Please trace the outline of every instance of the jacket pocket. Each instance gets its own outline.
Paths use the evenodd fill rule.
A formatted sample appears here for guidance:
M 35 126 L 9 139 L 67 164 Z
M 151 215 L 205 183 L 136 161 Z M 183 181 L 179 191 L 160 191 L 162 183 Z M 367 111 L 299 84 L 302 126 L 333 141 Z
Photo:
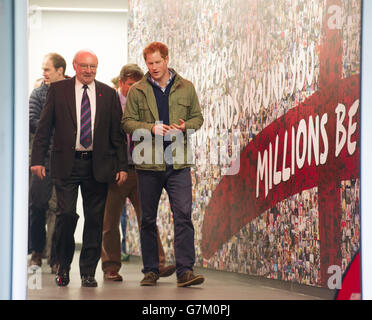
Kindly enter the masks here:
M 188 118 L 189 117 L 191 104 L 189 99 L 185 98 L 179 98 L 177 101 L 177 111 L 176 116 L 177 118 L 181 118 L 186 121 Z
M 150 122 L 154 122 L 154 120 L 151 112 L 149 108 L 145 105 L 141 104 L 140 106 L 139 104 L 140 121 L 152 123 Z

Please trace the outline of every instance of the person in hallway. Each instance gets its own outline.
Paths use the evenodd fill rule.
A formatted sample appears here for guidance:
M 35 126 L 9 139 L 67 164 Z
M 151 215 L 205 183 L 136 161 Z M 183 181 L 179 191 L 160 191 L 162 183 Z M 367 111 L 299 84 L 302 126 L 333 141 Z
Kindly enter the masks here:
M 148 70 L 147 74 L 138 82 L 132 86 L 128 94 L 122 124 L 125 132 L 143 136 L 146 141 L 150 136 L 150 147 L 152 144 L 152 157 L 149 161 L 141 159 L 137 147 L 146 142 L 138 141 L 133 152 L 133 159 L 136 166 L 140 204 L 142 210 L 140 234 L 144 277 L 140 284 L 144 286 L 154 286 L 159 278 L 159 265 L 156 221 L 158 205 L 163 188 L 168 192 L 174 223 L 174 247 L 176 264 L 177 286 L 182 287 L 204 283 L 203 275 L 194 275 L 193 268 L 195 261 L 194 229 L 191 217 L 192 213 L 192 185 L 190 169 L 191 164 L 188 160 L 188 140 L 185 132 L 195 131 L 200 128 L 203 123 L 203 118 L 194 85 L 189 81 L 183 78 L 173 69 L 168 68 L 169 59 L 167 45 L 157 42 L 152 42 L 144 49 L 143 54 Z M 174 133 L 182 136 L 182 155 L 181 160 L 176 149 L 167 158 L 167 151 L 171 145 L 170 136 Z M 163 142 L 159 149 L 159 137 Z
M 128 262 L 130 258 L 130 254 L 127 254 L 126 245 L 126 235 L 127 217 L 127 213 L 126 202 L 123 207 L 122 212 L 120 219 L 120 226 L 122 234 L 121 247 L 121 261 L 126 262 Z M 112 86 L 120 95 L 119 84 L 120 73 L 119 75 L 111 79 Z
M 31 182 L 29 198 L 30 198 L 30 249 L 32 253 L 30 262 L 30 266 L 34 266 L 41 267 L 43 254 L 44 251 L 53 272 L 56 272 L 55 256 L 52 244 L 52 238 L 57 207 L 55 191 L 53 185 L 49 172 L 50 146 L 45 160 L 44 160 L 46 172 L 45 178 L 41 179 L 35 175 L 31 176 Z M 66 62 L 62 56 L 56 53 L 49 53 L 44 56 L 42 64 L 43 76 L 39 86 L 34 89 L 31 94 L 29 100 L 29 115 L 30 145 L 32 145 L 32 141 L 38 125 L 43 107 L 45 103 L 48 90 L 51 83 L 65 79 Z M 47 222 L 47 231 L 45 226 Z
M 80 274 L 83 287 L 96 287 L 95 272 L 101 253 L 103 220 L 108 184 L 114 181 L 119 185 L 123 184 L 127 177 L 127 169 L 126 138 L 120 127 L 120 120 L 122 112 L 116 91 L 107 85 L 95 80 L 98 64 L 98 60 L 95 54 L 88 50 L 81 50 L 74 56 L 73 65 L 76 75 L 70 79 L 53 83 L 50 86 L 34 140 L 31 163 L 31 171 L 41 179 L 45 179 L 45 166 L 44 162 L 53 130 L 54 130 L 51 160 L 51 175 L 54 180 L 59 211 L 56 218 L 55 233 L 56 260 L 59 266 L 56 277 L 57 286 L 66 286 L 69 282 L 69 272 L 75 249 L 74 234 L 78 218 L 76 207 L 79 185 L 83 199 L 84 225 L 82 247 L 79 260 Z
M 128 164 L 129 162 L 128 177 L 126 183 L 121 186 L 112 183 L 109 187 L 105 210 L 103 231 L 102 252 L 101 256 L 102 260 L 102 268 L 104 272 L 105 280 L 122 281 L 122 276 L 118 273 L 121 267 L 120 254 L 121 249 L 120 242 L 120 237 L 119 224 L 126 212 L 121 210 L 125 207 L 126 199 L 129 198 L 135 210 L 139 229 L 141 224 L 141 210 L 138 197 L 137 182 L 137 177 L 131 155 L 132 143 L 128 143 Z M 127 64 L 121 70 L 119 80 L 119 96 L 123 112 L 125 108 L 126 98 L 129 90 L 132 85 L 143 78 L 144 74 L 137 64 Z M 159 261 L 158 268 L 160 277 L 167 277 L 173 274 L 177 268 L 173 265 L 165 266 L 165 254 L 161 242 L 158 229 L 157 232 L 157 239 L 158 257 Z M 121 222 L 122 228 L 125 228 L 126 223 Z M 130 135 L 126 141 L 131 141 Z

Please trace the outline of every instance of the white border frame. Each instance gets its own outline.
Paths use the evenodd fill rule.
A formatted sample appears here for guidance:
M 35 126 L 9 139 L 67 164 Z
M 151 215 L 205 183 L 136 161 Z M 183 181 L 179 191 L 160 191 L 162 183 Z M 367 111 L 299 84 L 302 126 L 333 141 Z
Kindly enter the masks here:
M 372 192 L 371 188 L 372 176 L 372 150 L 371 146 L 372 136 L 372 126 L 370 122 L 372 119 L 372 61 L 371 57 L 372 51 L 372 39 L 371 35 L 372 27 L 372 0 L 362 2 L 363 9 L 362 14 L 362 44 L 361 67 L 361 160 L 361 171 L 360 175 L 361 179 L 361 238 L 362 296 L 363 300 L 372 300 L 372 251 L 370 246 L 372 246 L 372 234 L 371 230 L 372 224 Z

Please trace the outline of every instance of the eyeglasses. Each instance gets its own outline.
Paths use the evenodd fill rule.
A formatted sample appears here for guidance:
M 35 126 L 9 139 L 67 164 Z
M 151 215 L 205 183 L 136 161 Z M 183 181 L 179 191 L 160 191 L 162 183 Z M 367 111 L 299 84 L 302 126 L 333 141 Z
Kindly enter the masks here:
M 84 70 L 88 70 L 88 68 L 89 68 L 94 71 L 95 70 L 97 69 L 97 65 L 80 64 L 79 64 L 77 65 Z

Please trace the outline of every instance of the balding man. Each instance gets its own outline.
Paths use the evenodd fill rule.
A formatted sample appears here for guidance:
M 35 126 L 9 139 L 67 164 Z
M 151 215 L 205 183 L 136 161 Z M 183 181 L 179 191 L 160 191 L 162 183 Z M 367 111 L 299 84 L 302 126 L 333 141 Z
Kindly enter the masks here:
M 83 240 L 79 263 L 82 282 L 82 287 L 96 287 L 95 273 L 101 250 L 103 218 L 108 184 L 116 180 L 118 185 L 123 184 L 127 177 L 128 167 L 126 149 L 126 137 L 120 129 L 120 121 L 122 113 L 117 93 L 107 85 L 95 80 L 98 64 L 98 60 L 95 54 L 88 50 L 81 50 L 74 57 L 73 66 L 77 76 L 70 79 L 51 84 L 34 140 L 31 164 L 31 171 L 41 179 L 45 176 L 44 161 L 51 135 L 54 130 L 51 160 L 51 175 L 55 183 L 59 212 L 56 219 L 55 232 L 56 259 L 59 266 L 56 277 L 57 286 L 67 286 L 69 282 L 69 272 L 75 248 L 74 234 L 78 218 L 76 207 L 79 185 L 82 193 L 84 216 L 84 223 Z

